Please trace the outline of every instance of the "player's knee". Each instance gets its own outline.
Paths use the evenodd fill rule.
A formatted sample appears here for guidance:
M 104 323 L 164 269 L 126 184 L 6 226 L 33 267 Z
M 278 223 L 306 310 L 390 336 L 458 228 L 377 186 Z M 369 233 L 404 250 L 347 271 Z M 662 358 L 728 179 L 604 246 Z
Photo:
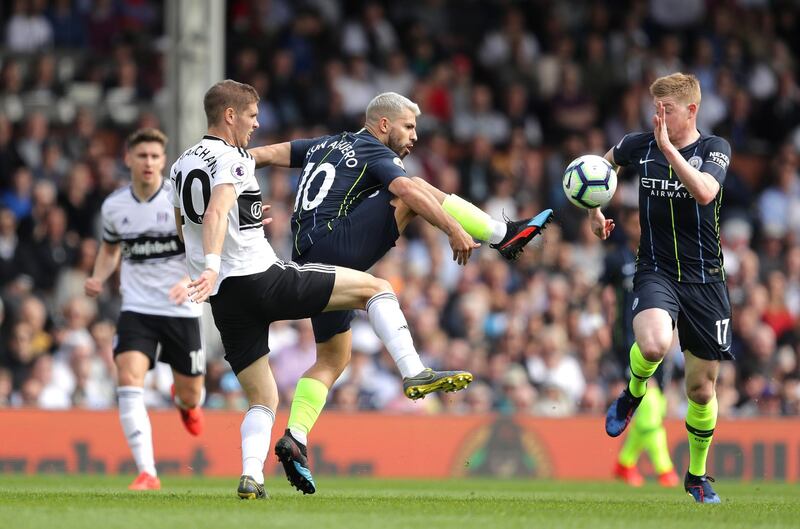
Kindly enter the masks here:
M 711 380 L 694 383 L 687 383 L 687 397 L 694 402 L 698 404 L 705 405 L 712 401 L 715 395 L 714 384 Z
M 366 305 L 366 302 L 370 299 L 375 296 L 382 293 L 394 293 L 392 285 L 388 281 L 384 279 L 371 276 L 371 279 L 365 290 L 366 298 L 364 301 Z
M 180 401 L 185 407 L 191 408 L 201 404 L 202 394 L 202 386 L 184 386 L 178 387 L 176 386 L 176 394 Z
M 278 409 L 277 408 L 279 403 L 279 398 L 277 394 L 273 395 L 258 395 L 248 398 L 249 407 L 257 406 L 263 406 L 268 408 L 274 411 Z
M 117 365 L 117 382 L 118 386 L 131 386 L 142 387 L 144 384 L 144 373 L 140 373 L 134 369 L 127 368 L 127 367 Z
M 641 340 L 637 340 L 642 356 L 647 360 L 651 362 L 656 362 L 662 360 L 668 351 L 672 341 L 672 335 L 670 334 L 668 339 L 654 334 Z

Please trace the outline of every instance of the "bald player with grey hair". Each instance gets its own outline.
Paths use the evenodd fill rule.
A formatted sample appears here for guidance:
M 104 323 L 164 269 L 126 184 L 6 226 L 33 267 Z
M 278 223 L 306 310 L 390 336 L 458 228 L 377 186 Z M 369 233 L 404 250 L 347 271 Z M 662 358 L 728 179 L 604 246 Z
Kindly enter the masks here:
M 407 175 L 402 161 L 412 150 L 417 140 L 416 117 L 421 113 L 418 105 L 400 94 L 388 92 L 377 95 L 367 106 L 364 127 L 360 130 L 254 148 L 249 151 L 258 166 L 302 167 L 291 224 L 293 233 L 293 260 L 299 263 L 316 262 L 344 266 L 364 271 L 370 268 L 391 248 L 411 220 L 418 215 L 447 234 L 455 262 L 465 264 L 479 244 L 472 239 L 487 241 L 507 259 L 514 260 L 530 240 L 541 232 L 552 217 L 552 210 L 546 210 L 533 218 L 520 221 L 498 221 L 458 196 L 444 193 L 421 178 Z M 297 383 L 286 434 L 276 445 L 276 453 L 291 483 L 304 493 L 313 493 L 315 489 L 306 457 L 307 436 L 323 408 L 330 388 L 349 362 L 352 338 L 350 326 L 354 311 L 325 312 L 312 318 L 317 348 L 317 361 Z M 472 375 L 465 372 L 438 372 L 425 368 L 418 356 L 394 359 L 403 377 L 404 394 L 416 400 L 434 391 L 459 391 L 472 381 Z

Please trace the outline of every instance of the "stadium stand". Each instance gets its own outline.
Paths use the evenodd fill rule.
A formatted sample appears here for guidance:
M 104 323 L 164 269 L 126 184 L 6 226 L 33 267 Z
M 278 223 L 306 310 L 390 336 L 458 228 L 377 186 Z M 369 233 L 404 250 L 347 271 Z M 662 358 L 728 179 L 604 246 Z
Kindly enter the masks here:
M 560 177 L 567 162 L 582 153 L 602 154 L 627 131 L 650 129 L 651 103 L 646 89 L 653 78 L 678 70 L 695 74 L 702 83 L 701 127 L 729 139 L 734 151 L 727 181 L 721 230 L 734 314 L 734 364 L 724 364 L 718 386 L 720 416 L 776 416 L 800 414 L 800 112 L 798 11 L 786 2 L 695 2 L 697 10 L 665 10 L 666 2 L 475 2 L 412 0 L 403 3 L 306 0 L 230 0 L 227 17 L 227 76 L 254 85 L 262 96 L 255 145 L 358 127 L 367 101 L 382 90 L 400 91 L 421 104 L 419 147 L 404 161 L 407 170 L 481 205 L 494 216 L 525 217 L 551 206 L 558 217 L 541 244 L 510 265 L 482 249 L 464 269 L 451 262 L 446 238 L 425 223 L 417 223 L 373 272 L 395 285 L 425 363 L 437 369 L 469 368 L 479 379 L 468 391 L 414 405 L 402 396 L 400 379 L 368 327 L 356 323 L 351 365 L 332 393 L 330 407 L 342 410 L 378 409 L 412 413 L 520 412 L 541 415 L 602 414 L 625 378 L 613 349 L 614 301 L 600 283 L 605 255 L 625 239 L 620 229 L 607 244 L 592 237 L 584 213 L 566 203 Z M 0 352 L 0 407 L 114 407 L 111 349 L 120 296 L 114 287 L 96 301 L 85 298 L 81 290 L 97 251 L 99 205 L 110 192 L 128 181 L 121 156 L 122 140 L 133 128 L 158 125 L 164 83 L 162 3 L 152 0 L 16 1 L 2 5 L 0 69 L 0 293 L 2 297 Z M 284 404 L 289 402 L 297 376 L 313 361 L 314 345 L 308 322 L 274 324 L 271 336 L 271 353 Z M 258 173 L 274 221 L 266 231 L 279 255 L 289 257 L 289 220 L 298 173 L 276 168 Z M 207 408 L 241 409 L 245 404 L 239 386 L 217 349 L 209 351 Z M 680 354 L 671 354 L 670 381 L 665 392 L 672 417 L 684 413 Z M 169 406 L 169 370 L 155 369 L 148 383 L 148 406 Z M 608 217 L 636 204 L 636 190 L 624 173 Z

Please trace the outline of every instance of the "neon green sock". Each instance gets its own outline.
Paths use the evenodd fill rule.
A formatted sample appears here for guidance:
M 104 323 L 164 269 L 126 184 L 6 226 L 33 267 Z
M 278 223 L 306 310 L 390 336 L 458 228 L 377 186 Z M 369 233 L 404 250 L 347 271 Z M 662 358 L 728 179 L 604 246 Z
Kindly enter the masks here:
M 649 386 L 632 420 L 631 427 L 644 431 L 652 431 L 662 425 L 666 409 L 666 400 L 656 384 Z
M 311 430 L 325 405 L 328 392 L 328 388 L 321 381 L 311 378 L 300 378 L 297 384 L 291 406 L 287 427 L 308 434 Z
M 663 425 L 647 433 L 644 440 L 644 444 L 649 456 L 654 469 L 658 475 L 671 471 L 674 467 L 669 452 L 667 440 L 666 430 Z
M 661 361 L 652 362 L 644 358 L 637 343 L 634 343 L 630 350 L 630 369 L 632 375 L 629 384 L 629 390 L 634 397 L 642 397 L 646 392 L 646 387 L 647 381 L 655 372 Z
M 689 399 L 686 420 L 686 427 L 688 434 L 690 453 L 689 472 L 694 475 L 701 476 L 706 474 L 706 462 L 708 453 L 712 440 L 718 412 L 716 394 L 709 403 L 704 405 L 696 403 Z
M 631 428 L 629 431 L 618 456 L 618 462 L 625 467 L 630 467 L 635 466 L 643 449 L 643 435 L 637 428 Z M 634 416 L 634 421 L 636 420 L 636 416 Z
M 454 194 L 448 194 L 442 204 L 442 208 L 460 224 L 466 232 L 474 238 L 480 241 L 487 241 L 496 244 L 502 241 L 505 231 L 505 223 L 496 220 L 473 204 Z
M 666 414 L 667 400 L 657 385 L 651 385 L 647 390 L 633 419 L 631 426 L 641 437 L 642 448 L 647 451 L 655 471 L 659 474 L 672 470 L 673 466 L 668 448 L 666 431 L 663 425 L 663 420 Z
M 642 451 L 649 448 L 648 441 L 653 430 L 662 424 L 664 414 L 661 403 L 665 404 L 665 400 L 658 387 L 654 385 L 647 390 L 631 422 L 628 435 L 619 454 L 619 463 L 627 467 L 635 465 Z

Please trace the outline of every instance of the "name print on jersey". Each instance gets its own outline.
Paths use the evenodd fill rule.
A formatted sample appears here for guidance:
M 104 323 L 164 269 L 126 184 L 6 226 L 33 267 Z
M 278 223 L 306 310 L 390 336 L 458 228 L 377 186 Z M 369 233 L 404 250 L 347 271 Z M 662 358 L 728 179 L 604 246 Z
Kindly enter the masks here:
M 185 151 L 179 159 L 179 161 L 186 157 L 191 155 L 199 157 L 206 165 L 211 172 L 212 177 L 215 175 L 217 163 L 216 156 L 212 154 L 210 149 L 199 143 L 195 148 Z
M 336 140 L 329 144 L 328 145 L 328 140 L 326 140 L 313 146 L 307 152 L 306 157 L 310 157 L 315 152 L 320 149 L 327 148 L 332 151 L 336 150 L 340 151 L 343 161 L 348 168 L 352 168 L 358 165 L 358 161 L 355 157 L 355 152 L 353 148 L 353 143 L 345 140 Z

